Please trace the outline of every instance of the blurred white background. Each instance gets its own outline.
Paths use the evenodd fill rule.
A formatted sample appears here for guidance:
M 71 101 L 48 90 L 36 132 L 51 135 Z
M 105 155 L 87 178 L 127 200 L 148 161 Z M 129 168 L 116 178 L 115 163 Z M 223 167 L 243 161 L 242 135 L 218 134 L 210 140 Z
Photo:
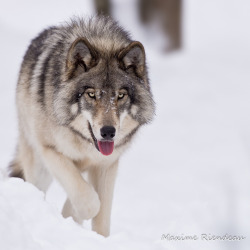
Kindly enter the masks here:
M 1 72 L 0 111 L 1 118 L 0 143 L 0 169 L 2 173 L 0 184 L 0 249 L 167 249 L 230 249 L 245 250 L 249 248 L 250 224 L 250 118 L 249 114 L 250 104 L 250 2 L 246 0 L 222 0 L 202 1 L 188 0 L 182 1 L 181 14 L 181 27 L 182 41 L 181 49 L 170 51 L 166 49 L 170 39 L 160 25 L 161 19 L 153 18 L 148 24 L 142 24 L 139 17 L 138 1 L 129 0 L 113 0 L 111 6 L 112 16 L 119 21 L 124 28 L 130 31 L 133 38 L 145 44 L 152 88 L 157 106 L 156 118 L 152 124 L 142 129 L 134 144 L 122 159 L 116 186 L 113 209 L 111 237 L 105 240 L 78 227 L 66 224 L 59 214 L 64 197 L 60 188 L 56 183 L 52 186 L 46 201 L 38 200 L 39 192 L 31 191 L 32 187 L 21 182 L 4 180 L 5 170 L 14 153 L 17 139 L 17 123 L 15 107 L 15 87 L 22 58 L 31 40 L 44 28 L 64 22 L 74 15 L 89 16 L 95 13 L 94 3 L 90 0 L 33 1 L 29 0 L 10 0 L 1 2 L 0 15 L 0 68 Z M 161 240 L 162 234 L 181 235 L 200 235 L 204 233 L 221 236 L 226 234 L 247 237 L 241 241 L 175 241 Z M 15 228 L 21 228 L 24 232 L 20 238 L 20 232 Z M 59 244 L 61 238 L 65 239 L 63 245 Z M 53 235 L 48 229 L 53 227 Z M 31 212 L 37 220 L 30 216 Z M 82 234 L 81 239 L 75 237 Z M 52 217 L 46 217 L 46 212 Z M 31 211 L 32 206 L 37 209 Z M 94 241 L 98 245 L 91 245 Z M 88 222 L 85 228 L 89 228 Z

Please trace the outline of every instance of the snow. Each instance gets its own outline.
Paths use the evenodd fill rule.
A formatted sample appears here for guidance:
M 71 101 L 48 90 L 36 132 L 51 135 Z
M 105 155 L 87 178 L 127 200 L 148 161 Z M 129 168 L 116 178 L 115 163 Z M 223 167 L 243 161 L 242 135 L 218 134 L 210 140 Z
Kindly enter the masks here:
M 250 21 L 249 11 L 250 5 L 248 1 L 202 1 L 186 0 L 184 7 L 184 30 L 185 48 L 182 52 L 165 55 L 158 47 L 161 37 L 157 32 L 149 34 L 145 28 L 139 26 L 133 1 L 116 1 L 113 11 L 123 26 L 130 30 L 133 37 L 145 44 L 152 87 L 157 106 L 156 117 L 152 124 L 144 127 L 139 133 L 133 145 L 122 158 L 115 189 L 110 237 L 104 238 L 91 231 L 89 221 L 82 226 L 77 225 L 71 218 L 65 219 L 59 214 L 66 195 L 55 181 L 46 196 L 30 184 L 15 178 L 6 178 L 6 168 L 14 153 L 17 136 L 17 123 L 15 107 L 15 86 L 22 57 L 30 40 L 47 25 L 53 25 L 63 21 L 74 14 L 93 14 L 91 1 L 50 1 L 35 2 L 28 0 L 20 2 L 12 0 L 3 4 L 0 11 L 1 55 L 0 69 L 1 73 L 0 112 L 1 116 L 0 145 L 0 248 L 5 250 L 50 249 L 56 250 L 73 249 L 151 249 L 155 250 L 162 249 L 176 250 L 183 249 L 228 249 L 247 250 L 249 245 L 250 225 L 250 180 L 250 130 L 249 102 L 250 90 L 250 31 L 247 25 Z M 246 239 L 239 241 L 207 241 L 197 240 L 171 241 L 161 239 L 163 234 L 180 235 L 195 235 L 208 234 L 221 236 L 226 235 L 245 236 Z

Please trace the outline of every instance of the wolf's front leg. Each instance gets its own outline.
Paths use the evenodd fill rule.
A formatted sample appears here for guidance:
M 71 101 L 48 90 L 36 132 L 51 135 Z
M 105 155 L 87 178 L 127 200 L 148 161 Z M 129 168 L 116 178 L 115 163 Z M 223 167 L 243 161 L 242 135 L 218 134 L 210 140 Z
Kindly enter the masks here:
M 86 219 L 90 219 L 97 215 L 99 211 L 100 207 L 100 201 L 97 194 L 93 188 L 83 179 L 80 173 L 71 160 L 66 157 L 62 154 L 50 147 L 44 147 L 42 151 L 43 160 L 45 165 L 50 173 L 56 178 L 65 190 L 72 205 L 74 210 L 76 211 L 77 221 L 81 221 Z
M 96 168 L 90 171 L 89 174 L 90 179 L 98 194 L 101 202 L 101 205 L 100 210 L 96 217 L 93 218 L 92 223 L 92 229 L 98 233 L 106 237 L 109 236 L 110 232 L 110 223 L 111 211 L 113 195 L 114 186 L 117 170 L 118 165 L 118 161 L 117 161 L 109 167 L 107 168 Z

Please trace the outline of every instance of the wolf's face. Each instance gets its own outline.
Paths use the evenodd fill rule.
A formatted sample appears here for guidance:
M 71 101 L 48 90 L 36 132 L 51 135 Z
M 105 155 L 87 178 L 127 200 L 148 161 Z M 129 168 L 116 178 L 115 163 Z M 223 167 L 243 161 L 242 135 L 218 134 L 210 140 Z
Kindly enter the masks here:
M 127 143 L 141 125 L 150 121 L 154 113 L 154 105 L 151 94 L 148 81 L 145 63 L 145 54 L 143 46 L 138 42 L 133 42 L 125 48 L 113 53 L 100 53 L 97 49 L 92 47 L 85 39 L 79 39 L 72 44 L 68 54 L 65 69 L 65 78 L 61 86 L 58 91 L 54 104 L 54 112 L 58 121 L 77 133 L 84 139 L 92 143 L 103 155 L 110 155 L 115 147 L 117 148 Z

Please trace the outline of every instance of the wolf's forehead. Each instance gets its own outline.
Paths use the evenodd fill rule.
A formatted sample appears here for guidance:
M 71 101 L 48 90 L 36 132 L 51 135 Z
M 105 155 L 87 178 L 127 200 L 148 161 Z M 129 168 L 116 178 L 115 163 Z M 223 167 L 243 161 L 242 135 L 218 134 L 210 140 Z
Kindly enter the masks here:
M 107 91 L 114 90 L 118 90 L 124 88 L 130 88 L 133 84 L 129 78 L 123 73 L 118 70 L 111 69 L 107 68 L 100 73 L 98 74 L 94 74 L 90 80 L 91 85 L 95 88 L 101 89 Z

